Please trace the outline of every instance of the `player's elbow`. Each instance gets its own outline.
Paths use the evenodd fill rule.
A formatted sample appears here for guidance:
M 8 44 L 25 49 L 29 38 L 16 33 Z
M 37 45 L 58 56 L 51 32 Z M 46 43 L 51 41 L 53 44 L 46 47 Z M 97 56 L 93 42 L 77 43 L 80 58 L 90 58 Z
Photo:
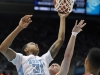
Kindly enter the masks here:
M 66 40 L 65 39 L 65 35 L 63 36 L 58 36 L 58 39 L 62 41 Z
M 58 38 L 58 42 L 62 44 L 63 44 L 63 43 L 65 39 L 61 38 Z

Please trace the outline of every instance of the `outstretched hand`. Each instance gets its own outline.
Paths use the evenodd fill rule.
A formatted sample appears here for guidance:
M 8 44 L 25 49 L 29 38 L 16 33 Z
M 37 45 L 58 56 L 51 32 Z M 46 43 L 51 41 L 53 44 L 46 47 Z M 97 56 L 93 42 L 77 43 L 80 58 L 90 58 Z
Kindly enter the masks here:
M 59 13 L 57 14 L 61 17 L 65 17 L 65 18 L 71 13 Z
M 26 16 L 22 17 L 19 23 L 19 27 L 24 28 L 25 28 L 32 22 L 31 17 L 34 15 L 24 15 Z
M 81 20 L 77 25 L 78 20 L 77 19 L 74 27 L 72 30 L 72 32 L 77 32 L 78 33 L 82 31 L 82 28 L 87 24 L 83 22 L 85 21 L 83 20 Z

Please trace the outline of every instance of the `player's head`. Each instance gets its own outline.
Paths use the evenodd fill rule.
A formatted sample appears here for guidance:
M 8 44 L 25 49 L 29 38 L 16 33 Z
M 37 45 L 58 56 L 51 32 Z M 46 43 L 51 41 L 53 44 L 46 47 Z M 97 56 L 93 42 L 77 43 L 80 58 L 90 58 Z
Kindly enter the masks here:
M 88 54 L 86 59 L 85 60 L 85 65 L 84 63 L 85 71 L 88 70 L 94 72 L 92 71 L 97 72 L 100 70 L 100 49 L 98 48 L 93 48 L 91 49 L 90 50 L 89 54 Z
M 31 42 L 27 43 L 25 46 L 24 44 L 23 50 L 26 54 L 27 55 L 31 54 L 36 55 L 39 53 L 39 49 L 38 44 L 37 44 L 33 42 Z
M 53 63 L 49 68 L 50 75 L 56 75 L 60 70 L 60 65 L 56 63 Z

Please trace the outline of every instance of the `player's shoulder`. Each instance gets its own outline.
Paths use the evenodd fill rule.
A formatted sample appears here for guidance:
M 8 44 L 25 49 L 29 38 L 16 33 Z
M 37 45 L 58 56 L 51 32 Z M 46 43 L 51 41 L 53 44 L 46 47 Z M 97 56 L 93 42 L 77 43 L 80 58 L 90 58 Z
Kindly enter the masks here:
M 25 56 L 21 53 L 14 52 L 17 54 L 15 55 L 21 56 Z

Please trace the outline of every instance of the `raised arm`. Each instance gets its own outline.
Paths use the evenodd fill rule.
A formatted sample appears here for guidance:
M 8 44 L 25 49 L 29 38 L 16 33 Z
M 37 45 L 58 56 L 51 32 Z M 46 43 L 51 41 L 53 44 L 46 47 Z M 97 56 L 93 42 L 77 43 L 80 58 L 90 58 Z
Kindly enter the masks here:
M 74 51 L 75 41 L 78 33 L 82 31 L 82 28 L 87 24 L 83 22 L 85 21 L 83 20 L 82 19 L 78 25 L 76 20 L 76 23 L 72 31 L 72 33 L 69 41 L 65 52 L 63 62 L 62 60 L 61 68 L 58 74 L 56 75 L 67 75 L 69 70 L 71 59 Z
M 59 29 L 58 38 L 50 48 L 51 49 L 49 49 L 52 57 L 54 58 L 57 54 L 63 43 L 65 38 L 65 21 L 66 17 L 70 14 L 69 13 L 65 14 L 62 14 L 58 13 L 58 14 L 60 17 L 60 25 Z
M 14 39 L 18 34 L 18 33 L 29 25 L 32 21 L 31 19 L 32 15 L 27 15 L 23 17 L 22 17 L 19 23 L 19 24 L 11 34 L 9 34 L 7 38 L 1 43 L 0 47 L 0 51 L 9 61 L 15 58 L 16 55 L 14 51 L 8 47 L 12 44 L 12 43 Z

